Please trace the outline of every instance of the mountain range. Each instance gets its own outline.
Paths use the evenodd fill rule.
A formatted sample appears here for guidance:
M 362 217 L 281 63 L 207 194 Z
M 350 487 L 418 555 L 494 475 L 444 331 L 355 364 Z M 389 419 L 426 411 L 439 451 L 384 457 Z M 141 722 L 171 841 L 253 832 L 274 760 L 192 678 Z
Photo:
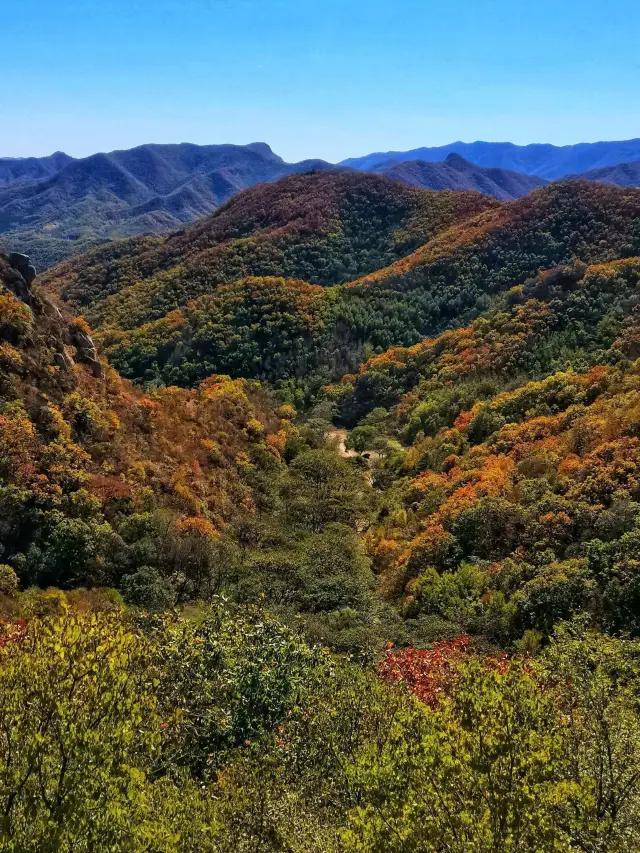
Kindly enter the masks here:
M 640 138 L 626 141 L 585 143 L 565 146 L 556 146 L 548 144 L 533 144 L 521 146 L 508 142 L 487 142 L 479 141 L 471 143 L 457 142 L 437 147 L 424 147 L 402 152 L 375 153 L 342 161 L 340 165 L 367 171 L 392 161 L 399 162 L 418 160 L 429 162 L 444 161 L 449 154 L 456 154 L 477 165 L 513 170 L 550 180 L 554 180 L 593 169 L 602 168 L 640 159 Z
M 591 143 L 562 147 L 547 145 L 516 146 L 509 143 L 454 143 L 448 146 L 376 154 L 344 161 L 336 167 L 320 159 L 288 164 L 264 143 L 245 145 L 144 145 L 133 149 L 96 154 L 79 160 L 60 152 L 44 158 L 0 159 L 0 241 L 6 249 L 27 252 L 40 270 L 113 238 L 142 234 L 166 234 L 214 211 L 239 191 L 265 181 L 274 181 L 286 175 L 337 168 L 375 172 L 411 186 L 434 189 L 474 190 L 506 202 L 522 196 L 552 180 L 568 176 L 629 186 L 640 185 L 640 139 L 623 142 Z
M 525 195 L 535 189 L 545 185 L 547 181 L 539 177 L 501 168 L 479 166 L 454 153 L 450 153 L 443 162 L 429 162 L 424 160 L 386 161 L 369 170 L 412 186 L 441 190 L 447 189 L 474 190 L 502 201 L 512 200 Z
M 288 165 L 265 144 L 256 143 L 245 146 L 225 145 L 200 146 L 188 144 L 172 145 L 145 145 L 129 150 L 100 153 L 79 160 L 60 153 L 43 159 L 0 160 L 0 233 L 8 247 L 26 250 L 41 268 L 109 239 L 142 233 L 166 233 L 211 212 L 240 190 L 261 181 L 271 181 L 291 173 L 329 167 L 321 160 Z
M 506 203 L 472 191 L 432 191 L 349 169 L 288 176 L 241 191 L 213 214 L 167 237 L 136 236 L 100 246 L 43 274 L 29 287 L 19 274 L 25 259 L 0 255 L 0 276 L 9 292 L 0 291 L 0 392 L 7 402 L 0 413 L 2 509 L 0 544 L 23 583 L 116 586 L 130 602 L 159 609 L 176 600 L 196 600 L 212 587 L 240 602 L 261 593 L 270 606 L 285 606 L 324 642 L 347 649 L 401 635 L 430 640 L 451 629 L 508 646 L 529 630 L 551 633 L 558 620 L 580 611 L 615 631 L 640 630 L 637 614 L 624 604 L 635 581 L 640 489 L 638 458 L 640 411 L 638 288 L 640 280 L 640 190 L 577 180 L 551 183 Z M 198 540 L 186 551 L 185 535 L 224 545 L 210 565 Z M 335 609 L 349 607 L 349 620 L 336 619 Z M 341 453 L 324 440 L 334 434 Z
M 507 202 L 470 190 L 431 190 L 344 167 L 293 174 L 241 190 L 211 214 L 166 236 L 138 235 L 100 245 L 35 277 L 24 254 L 0 252 L 0 830 L 13 851 L 216 853 L 404 853 L 408 851 L 640 851 L 640 276 L 640 190 L 584 180 L 554 181 Z M 15 166 L 11 180 L 33 189 L 51 163 Z M 138 186 L 99 157 L 113 184 L 134 201 Z M 438 166 L 452 178 L 476 168 L 454 158 Z M 430 178 L 424 162 L 403 167 L 417 180 Z

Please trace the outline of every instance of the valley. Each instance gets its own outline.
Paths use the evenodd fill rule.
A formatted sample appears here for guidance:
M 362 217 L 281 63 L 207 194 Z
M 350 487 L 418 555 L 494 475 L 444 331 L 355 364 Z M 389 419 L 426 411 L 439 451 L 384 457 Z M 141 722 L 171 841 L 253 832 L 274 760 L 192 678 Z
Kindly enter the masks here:
M 321 167 L 256 182 L 168 234 L 131 234 L 64 259 L 28 282 L 26 259 L 0 252 L 0 758 L 9 849 L 327 853 L 490 850 L 627 851 L 637 847 L 640 656 L 640 189 L 597 180 L 536 181 L 516 199 L 469 189 L 431 189 L 379 173 Z M 37 188 L 57 162 L 13 168 L 6 181 Z M 597 763 L 608 743 L 612 750 L 608 767 Z

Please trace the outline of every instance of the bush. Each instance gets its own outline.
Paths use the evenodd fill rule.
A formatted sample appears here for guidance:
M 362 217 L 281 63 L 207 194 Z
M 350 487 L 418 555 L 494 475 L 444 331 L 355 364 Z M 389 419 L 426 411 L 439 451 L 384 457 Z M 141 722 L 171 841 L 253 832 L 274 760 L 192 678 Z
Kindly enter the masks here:
M 4 564 L 0 564 L 0 594 L 10 597 L 13 597 L 17 592 L 19 584 L 17 576 L 15 572 L 11 566 Z

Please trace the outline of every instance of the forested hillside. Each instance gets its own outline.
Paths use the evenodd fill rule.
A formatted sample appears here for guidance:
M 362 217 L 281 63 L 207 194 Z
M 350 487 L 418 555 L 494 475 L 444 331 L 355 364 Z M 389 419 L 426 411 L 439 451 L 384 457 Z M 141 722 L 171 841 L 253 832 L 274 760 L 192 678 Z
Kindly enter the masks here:
M 258 384 L 213 374 L 194 390 L 166 387 L 146 395 L 131 386 L 97 356 L 85 321 L 63 315 L 47 297 L 31 291 L 2 255 L 2 414 L 0 418 L 1 556 L 22 586 L 114 587 L 130 602 L 157 609 L 224 593 L 243 603 L 267 592 L 270 604 L 292 616 L 308 613 L 312 632 L 330 631 L 336 642 L 354 632 L 364 644 L 377 636 L 379 619 L 398 620 L 375 597 L 375 579 L 355 534 L 374 510 L 374 495 L 362 469 L 352 467 L 325 446 L 323 425 L 294 426 L 295 410 L 271 398 Z M 343 607 L 352 615 L 344 624 L 330 622 Z
M 482 853 L 486 851 L 628 853 L 640 847 L 640 190 L 568 181 L 503 204 L 474 192 L 434 192 L 347 171 L 292 176 L 242 192 L 212 216 L 167 238 L 139 237 L 106 245 L 64 263 L 31 284 L 28 258 L 0 254 L 0 836 L 8 851 L 159 853 Z
M 610 631 L 638 632 L 632 562 L 637 549 L 638 489 L 638 326 L 639 259 L 586 267 L 578 263 L 546 272 L 507 292 L 501 304 L 467 328 L 449 332 L 408 349 L 393 349 L 363 364 L 359 374 L 328 390 L 346 423 L 358 424 L 351 434 L 352 446 L 382 454 L 376 475 L 385 488 L 383 519 L 369 545 L 379 561 L 380 581 L 390 594 L 401 595 L 406 616 L 437 637 L 447 632 L 485 633 L 502 643 L 527 630 L 546 635 L 558 621 L 584 611 Z
M 576 182 L 550 185 L 523 199 L 501 205 L 474 193 L 438 193 L 408 189 L 379 177 L 326 173 L 297 177 L 246 192 L 204 223 L 161 242 L 118 243 L 60 266 L 43 279 L 45 286 L 82 312 L 99 330 L 107 353 L 122 374 L 139 382 L 190 385 L 214 372 L 279 381 L 307 379 L 321 371 L 329 379 L 354 370 L 367 354 L 396 345 L 410 345 L 452 326 L 464 325 L 490 306 L 496 295 L 541 270 L 579 258 L 591 264 L 640 253 L 640 191 Z M 395 254 L 401 258 L 359 278 L 359 272 Z M 344 286 L 321 289 L 308 283 L 329 285 L 345 280 Z
M 62 152 L 57 152 L 47 157 L 5 158 L 0 158 L 0 185 L 7 185 L 14 182 L 30 182 L 51 176 L 73 159 L 69 156 Z
M 524 198 L 489 211 L 449 230 L 388 267 L 350 283 L 345 294 L 345 310 L 354 318 L 349 320 L 371 344 L 385 348 L 398 343 L 408 344 L 453 325 L 465 324 L 488 306 L 495 295 L 544 269 L 578 258 L 590 264 L 636 255 L 640 249 L 640 191 L 580 182 L 566 182 L 548 186 Z
M 217 537 L 222 526 L 241 512 L 249 512 L 255 503 L 254 491 L 238 470 L 238 458 L 250 457 L 258 444 L 266 450 L 266 436 L 280 432 L 284 425 L 262 394 L 246 382 L 213 378 L 193 392 L 166 388 L 147 397 L 124 381 L 97 356 L 86 323 L 64 314 L 46 298 L 31 292 L 4 256 L 0 256 L 2 350 L 0 440 L 2 558 L 14 567 L 22 584 L 56 585 L 65 588 L 88 585 L 119 586 L 127 576 L 135 586 L 138 568 L 153 577 L 176 560 L 175 569 L 182 573 L 187 567 L 183 560 L 192 544 Z M 148 545 L 140 551 L 141 537 L 148 537 Z M 180 584 L 189 582 L 181 573 Z
M 164 241 L 119 243 L 59 267 L 43 281 L 45 288 L 94 319 L 109 318 L 99 338 L 113 364 L 127 376 L 162 390 L 163 384 L 210 388 L 213 374 L 231 375 L 215 388 L 255 378 L 268 382 L 283 403 L 300 408 L 297 426 L 285 419 L 268 440 L 256 426 L 256 441 L 265 441 L 272 459 L 255 505 L 258 519 L 251 547 L 241 546 L 245 579 L 228 577 L 229 590 L 262 589 L 281 610 L 304 612 L 309 561 L 324 548 L 357 584 L 333 598 L 360 614 L 347 631 L 364 636 L 381 618 L 391 635 L 433 640 L 465 631 L 506 647 L 533 631 L 546 638 L 560 620 L 584 611 L 607 629 L 635 631 L 633 618 L 618 611 L 610 575 L 595 566 L 593 554 L 609 553 L 609 542 L 633 535 L 637 496 L 634 490 L 635 317 L 640 247 L 640 192 L 584 182 L 557 183 L 503 206 L 477 195 L 415 191 L 381 178 L 340 172 L 292 177 L 242 193 L 211 218 Z M 322 522 L 297 521 L 290 501 L 305 494 L 298 465 L 314 483 L 320 465 L 330 504 L 314 507 Z M 332 429 L 329 420 L 352 430 L 346 441 L 355 463 L 329 456 L 311 461 Z M 174 311 L 126 331 L 112 325 L 126 304 L 128 325 L 135 325 L 134 307 L 147 312 L 151 294 Z M 331 524 L 350 526 L 349 555 L 337 558 Z M 288 564 L 289 594 L 268 564 Z M 340 285 L 350 263 L 352 271 L 378 265 L 375 271 Z M 217 530 L 227 522 L 203 511 Z M 241 276 L 256 269 L 281 276 Z M 403 256 L 384 267 L 379 264 L 393 253 Z M 346 489 L 340 498 L 332 491 L 342 480 Z M 231 525 L 229 548 L 240 544 Z

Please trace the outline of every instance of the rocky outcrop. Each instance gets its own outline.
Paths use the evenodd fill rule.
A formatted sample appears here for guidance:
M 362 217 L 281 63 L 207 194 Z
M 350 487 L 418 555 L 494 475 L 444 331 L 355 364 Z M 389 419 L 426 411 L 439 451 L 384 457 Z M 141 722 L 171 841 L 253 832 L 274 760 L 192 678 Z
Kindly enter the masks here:
M 102 378 L 104 374 L 103 367 L 99 359 L 97 349 L 86 324 L 78 319 L 70 320 L 48 296 L 41 296 L 33 291 L 30 286 L 36 276 L 36 272 L 27 255 L 14 252 L 9 254 L 0 253 L 0 290 L 3 285 L 25 304 L 29 306 L 35 315 L 48 318 L 48 326 L 54 347 L 53 363 L 63 371 L 72 370 L 76 362 L 87 366 L 95 378 Z
M 35 279 L 37 274 L 35 267 L 31 263 L 29 256 L 21 253 L 13 252 L 9 254 L 9 263 L 24 279 L 28 287 L 30 286 Z
M 76 357 L 79 363 L 82 363 L 88 366 L 96 378 L 102 378 L 103 374 L 103 367 L 99 360 L 97 350 L 94 342 L 89 332 L 76 322 L 72 322 L 69 327 L 71 342 L 76 350 Z
M 30 285 L 35 277 L 35 270 L 30 263 L 28 256 L 13 252 L 7 255 L 1 254 L 0 258 L 6 262 L 3 277 L 3 284 L 9 289 L 23 302 L 39 314 L 42 309 L 42 301 L 30 290 Z

